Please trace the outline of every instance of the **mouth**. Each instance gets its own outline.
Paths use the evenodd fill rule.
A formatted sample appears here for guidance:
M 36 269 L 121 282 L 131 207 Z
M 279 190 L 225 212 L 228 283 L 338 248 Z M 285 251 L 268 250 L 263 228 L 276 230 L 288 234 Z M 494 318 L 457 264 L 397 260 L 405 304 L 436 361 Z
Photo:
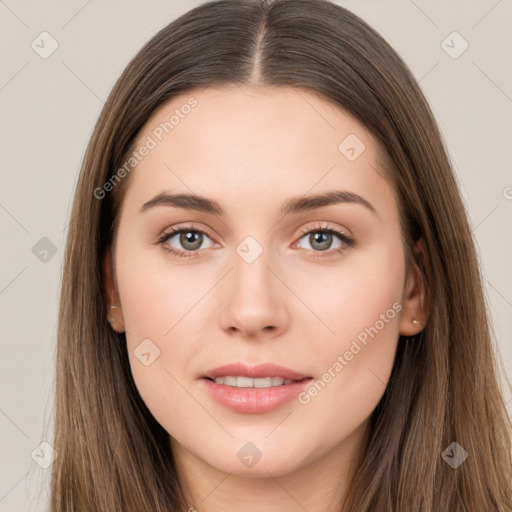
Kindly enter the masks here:
M 281 406 L 290 401 L 300 393 L 313 378 L 284 367 L 268 363 L 252 367 L 243 363 L 235 363 L 213 369 L 201 377 L 206 389 L 211 397 L 221 404 L 232 410 L 239 412 L 261 413 L 269 411 Z
M 256 387 L 260 385 L 263 387 L 277 386 L 281 385 L 287 381 L 299 381 L 311 376 L 303 374 L 289 368 L 272 363 L 261 363 L 254 366 L 241 362 L 236 362 L 217 367 L 206 372 L 202 377 L 215 380 L 219 378 L 224 379 L 224 382 L 217 382 L 226 385 L 242 387 Z M 278 380 L 282 378 L 282 382 Z M 270 384 L 268 379 L 271 379 Z
M 282 378 L 283 377 L 274 377 L 252 378 L 244 376 L 222 376 L 214 379 L 208 378 L 207 379 L 218 384 L 232 387 L 243 388 L 254 388 L 261 389 L 275 387 L 292 384 L 294 382 L 300 382 L 295 380 Z

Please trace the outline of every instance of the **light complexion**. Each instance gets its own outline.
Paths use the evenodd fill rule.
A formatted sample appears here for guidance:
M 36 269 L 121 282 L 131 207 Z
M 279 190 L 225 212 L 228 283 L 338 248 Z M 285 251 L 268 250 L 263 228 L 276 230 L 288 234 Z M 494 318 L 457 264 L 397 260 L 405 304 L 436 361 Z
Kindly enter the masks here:
M 422 306 L 423 284 L 414 265 L 407 271 L 395 193 L 380 166 L 376 138 L 343 110 L 315 94 L 291 88 L 256 88 L 241 86 L 192 91 L 198 105 L 134 168 L 122 207 L 114 257 L 109 253 L 104 262 L 106 284 L 120 309 L 113 309 L 114 329 L 125 332 L 133 377 L 144 402 L 168 433 L 181 480 L 187 488 L 190 505 L 200 511 L 232 510 L 234 505 L 245 511 L 306 510 L 311 512 L 332 510 L 345 491 L 345 485 L 360 455 L 368 419 L 383 394 L 391 372 L 399 334 L 414 335 L 426 324 Z M 317 380 L 349 349 L 353 340 L 397 303 L 402 307 L 307 405 L 295 398 L 264 412 L 242 412 L 217 401 L 208 390 L 205 373 L 223 364 L 243 362 L 250 366 L 272 362 Z M 328 191 L 345 191 L 361 198 L 283 214 L 282 210 L 292 198 L 306 199 Z M 164 194 L 196 194 L 217 202 L 224 214 L 177 207 L 155 198 Z M 192 92 L 176 97 L 157 110 L 137 137 L 142 143 L 164 119 L 191 96 Z M 350 134 L 356 135 L 366 148 L 353 162 L 338 147 Z M 148 367 L 133 352 L 148 338 L 161 353 Z M 249 264 L 239 249 L 252 236 L 248 251 L 263 251 Z M 247 443 L 254 445 L 262 457 L 250 467 L 242 456 L 252 450 Z M 182 235 L 170 231 L 184 228 Z

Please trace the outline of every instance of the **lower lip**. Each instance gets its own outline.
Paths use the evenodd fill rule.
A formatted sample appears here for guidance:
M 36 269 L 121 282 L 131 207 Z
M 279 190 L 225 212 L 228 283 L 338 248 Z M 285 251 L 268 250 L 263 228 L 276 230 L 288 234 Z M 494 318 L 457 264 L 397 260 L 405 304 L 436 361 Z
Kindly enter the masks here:
M 273 410 L 293 400 L 309 383 L 313 379 L 309 378 L 284 385 L 267 388 L 242 388 L 218 384 L 208 379 L 204 378 L 202 380 L 205 384 L 207 390 L 215 400 L 232 410 L 239 412 L 254 413 L 261 413 Z

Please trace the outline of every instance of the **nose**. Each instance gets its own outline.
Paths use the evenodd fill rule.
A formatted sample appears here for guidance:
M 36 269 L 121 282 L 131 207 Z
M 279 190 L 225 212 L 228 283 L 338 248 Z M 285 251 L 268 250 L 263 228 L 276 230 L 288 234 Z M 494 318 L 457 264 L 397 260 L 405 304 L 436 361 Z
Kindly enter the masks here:
M 275 269 L 270 267 L 266 251 L 264 251 L 256 260 L 249 263 L 235 252 L 233 259 L 233 268 L 226 277 L 220 295 L 220 327 L 231 335 L 238 334 L 240 338 L 254 339 L 273 338 L 279 336 L 288 328 L 289 318 L 287 303 L 286 287 L 276 274 L 278 274 Z

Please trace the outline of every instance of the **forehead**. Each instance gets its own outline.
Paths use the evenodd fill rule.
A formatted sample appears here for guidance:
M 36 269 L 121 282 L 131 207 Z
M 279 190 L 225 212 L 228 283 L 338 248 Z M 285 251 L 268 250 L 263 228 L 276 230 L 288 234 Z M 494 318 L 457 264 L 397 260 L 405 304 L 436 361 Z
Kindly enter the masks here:
M 357 193 L 369 188 L 373 189 L 386 187 L 380 160 L 380 146 L 372 134 L 360 123 L 339 106 L 315 93 L 290 87 L 270 87 L 231 86 L 197 89 L 174 97 L 156 110 L 140 132 L 134 145 L 135 151 L 140 149 L 136 165 L 131 174 L 126 200 L 142 201 L 159 192 L 176 189 L 181 191 L 251 202 L 257 197 L 277 198 L 287 191 L 287 196 L 306 194 L 310 191 L 343 186 Z

